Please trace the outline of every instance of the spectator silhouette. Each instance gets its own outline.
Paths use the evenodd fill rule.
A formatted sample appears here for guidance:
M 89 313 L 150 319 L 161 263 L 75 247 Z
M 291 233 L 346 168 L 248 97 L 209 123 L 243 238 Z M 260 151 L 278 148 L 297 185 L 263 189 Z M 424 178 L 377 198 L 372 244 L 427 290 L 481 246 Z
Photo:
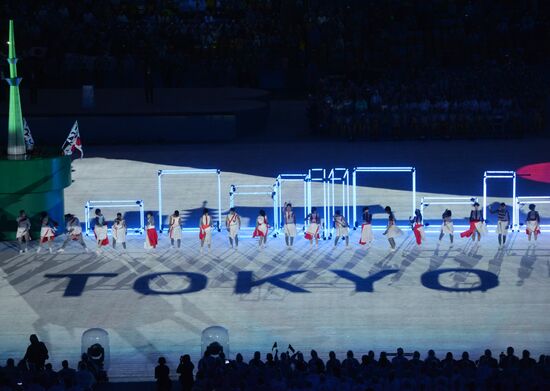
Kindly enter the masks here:
M 334 351 L 330 351 L 329 354 L 329 360 L 327 360 L 326 367 L 326 371 L 327 375 L 332 376 L 338 378 L 340 378 L 341 374 L 341 365 L 342 367 L 340 360 L 337 359 Z
M 63 360 L 62 363 L 62 368 L 58 373 L 59 378 L 65 383 L 66 383 L 66 379 L 67 380 L 71 381 L 71 385 L 73 383 L 76 377 L 76 370 L 72 368 L 69 367 L 69 364 L 67 360 Z
M 342 375 L 346 377 L 353 378 L 355 378 L 357 375 L 359 367 L 359 363 L 357 359 L 354 358 L 354 354 L 353 351 L 349 350 L 346 355 L 346 359 L 342 362 Z
M 84 391 L 92 391 L 92 388 L 95 383 L 95 378 L 91 371 L 87 367 L 85 362 L 81 361 L 78 366 L 78 370 L 75 377 L 76 379 L 76 384 Z
M 166 359 L 163 357 L 159 357 L 158 364 L 155 368 L 155 376 L 157 388 L 158 391 L 169 391 L 171 388 L 171 381 L 169 375 L 169 368 L 166 364 Z
M 30 343 L 23 359 L 28 363 L 30 370 L 43 370 L 44 368 L 45 361 L 49 358 L 48 354 L 48 350 L 43 342 L 39 341 L 38 337 L 34 333 L 30 337 Z
M 177 368 L 176 372 L 180 375 L 179 380 L 181 387 L 182 391 L 191 391 L 193 387 L 194 383 L 194 378 L 193 374 L 194 366 L 190 359 L 190 355 L 186 354 L 180 357 L 180 362 Z

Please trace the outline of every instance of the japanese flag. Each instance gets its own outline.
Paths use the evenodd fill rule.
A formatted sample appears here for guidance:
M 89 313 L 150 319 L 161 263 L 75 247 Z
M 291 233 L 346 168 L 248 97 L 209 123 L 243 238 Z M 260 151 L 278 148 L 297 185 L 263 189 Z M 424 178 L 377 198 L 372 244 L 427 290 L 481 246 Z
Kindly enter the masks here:
M 63 153 L 65 155 L 72 155 L 76 148 L 80 153 L 80 158 L 83 158 L 83 150 L 80 137 L 78 124 L 76 120 L 67 138 L 62 147 Z

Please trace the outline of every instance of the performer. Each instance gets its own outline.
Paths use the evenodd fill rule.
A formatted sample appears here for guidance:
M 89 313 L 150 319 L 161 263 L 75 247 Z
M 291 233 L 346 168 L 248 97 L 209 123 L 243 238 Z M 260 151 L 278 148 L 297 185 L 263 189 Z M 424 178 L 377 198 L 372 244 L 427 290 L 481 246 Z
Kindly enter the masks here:
M 395 238 L 403 234 L 402 230 L 398 228 L 396 224 L 396 220 L 393 212 L 389 206 L 385 206 L 385 211 L 388 215 L 388 224 L 386 229 L 383 234 L 386 235 L 391 247 L 392 252 L 396 250 L 396 245 Z
M 529 212 L 527 214 L 525 223 L 526 227 L 526 232 L 528 236 L 529 242 L 534 233 L 534 240 L 536 241 L 540 232 L 540 217 L 539 212 L 535 210 L 536 206 L 535 204 L 530 204 L 528 208 L 529 208 Z
M 499 206 L 499 207 L 496 211 L 490 210 L 491 213 L 494 214 L 496 213 L 498 218 L 497 225 L 497 229 L 499 248 L 505 245 L 507 233 L 510 226 L 510 221 L 511 221 L 509 212 L 506 207 L 506 205 L 503 201 Z
M 232 248 L 238 248 L 238 235 L 241 225 L 241 220 L 235 209 L 236 208 L 231 208 L 225 222 L 226 226 L 229 236 L 229 241 Z
M 321 218 L 317 211 L 317 207 L 312 207 L 311 212 L 307 217 L 308 226 L 305 235 L 305 239 L 310 240 L 310 249 L 313 245 L 313 239 L 315 239 L 315 246 L 318 247 L 319 236 L 319 232 L 321 225 Z
M 99 254 L 102 246 L 106 246 L 109 244 L 108 233 L 108 227 L 106 223 L 105 219 L 100 209 L 95 209 L 95 221 L 94 232 L 96 239 L 97 244 L 97 248 L 96 252 Z
M 468 230 L 461 233 L 460 236 L 463 237 L 472 237 L 472 241 L 475 241 L 476 235 L 477 233 L 478 243 L 480 240 L 482 231 L 484 231 L 484 221 L 482 212 L 479 208 L 479 203 L 475 202 L 469 218 L 470 226 Z
M 439 241 L 441 241 L 445 234 L 449 234 L 451 246 L 453 246 L 453 242 L 454 228 L 452 218 L 452 214 L 451 210 L 447 209 L 443 212 L 442 217 L 442 222 L 441 229 L 439 237 Z
M 415 237 L 417 245 L 421 245 L 423 240 L 425 240 L 425 233 L 423 221 L 423 217 L 421 213 L 420 209 L 416 209 L 415 212 L 415 216 L 409 218 Z
M 121 243 L 124 249 L 126 249 L 126 241 L 127 227 L 126 222 L 121 213 L 117 213 L 117 215 L 113 223 L 112 228 L 112 232 L 113 248 L 116 248 L 116 243 Z
M 289 250 L 292 248 L 294 239 L 297 233 L 296 224 L 296 218 L 294 213 L 292 209 L 292 203 L 285 203 L 285 211 L 284 220 L 285 226 L 284 224 L 285 241 L 286 245 Z
M 261 209 L 258 216 L 256 220 L 256 227 L 253 233 L 253 238 L 259 237 L 259 247 L 262 248 L 265 246 L 267 238 L 268 232 L 268 221 L 265 210 Z
M 36 253 L 40 253 L 42 247 L 46 242 L 48 245 L 48 249 L 51 254 L 53 252 L 52 247 L 53 242 L 55 238 L 55 234 L 56 228 L 58 224 L 49 218 L 47 212 L 41 212 L 41 224 L 40 241 L 39 246 Z
M 209 211 L 205 208 L 201 217 L 199 221 L 199 236 L 201 244 L 200 251 L 202 255 L 204 244 L 208 245 L 207 246 L 209 252 L 211 248 L 212 236 L 212 220 L 209 215 Z
M 171 248 L 174 248 L 174 242 L 177 241 L 177 248 L 180 248 L 182 235 L 181 220 L 179 210 L 175 210 L 173 214 L 170 217 L 170 222 L 169 235 L 171 242 Z
M 28 243 L 31 239 L 30 234 L 31 223 L 24 210 L 20 210 L 19 215 L 17 219 L 17 225 L 18 225 L 16 234 L 16 238 L 19 243 L 19 253 L 26 253 L 28 249 Z M 25 242 L 25 246 L 23 249 L 23 239 Z
M 372 221 L 372 215 L 369 211 L 369 206 L 364 206 L 362 216 L 363 220 L 361 228 L 361 236 L 359 242 L 359 244 L 363 245 L 367 245 L 367 249 L 373 240 Z
M 336 246 L 340 237 L 345 238 L 347 248 L 349 245 L 349 226 L 345 217 L 341 215 L 341 211 L 337 210 L 334 215 L 333 219 L 335 230 L 336 238 L 335 236 L 334 246 Z
M 156 248 L 158 244 L 158 234 L 156 230 L 153 215 L 150 211 L 146 215 L 147 222 L 146 225 L 146 233 L 144 247 L 147 250 Z
M 83 239 L 82 228 L 80 222 L 78 218 L 72 214 L 65 214 L 66 233 L 67 235 L 61 247 L 57 252 L 60 253 L 64 252 L 66 245 L 70 242 L 74 240 L 78 241 L 87 253 L 89 251 Z

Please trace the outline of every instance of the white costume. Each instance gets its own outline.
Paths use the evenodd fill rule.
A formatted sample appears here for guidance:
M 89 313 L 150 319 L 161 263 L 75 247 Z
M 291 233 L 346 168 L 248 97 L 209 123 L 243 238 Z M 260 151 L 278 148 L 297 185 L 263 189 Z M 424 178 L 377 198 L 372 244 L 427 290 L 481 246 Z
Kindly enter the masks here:
M 108 228 L 105 222 L 103 215 L 98 215 L 100 216 L 96 216 L 96 223 L 94 227 L 94 231 L 96 238 L 97 241 L 103 241 L 108 238 Z M 104 243 L 101 244 L 104 245 Z
M 359 243 L 362 245 L 369 244 L 373 241 L 374 237 L 373 238 L 372 223 L 372 214 L 368 213 L 367 214 L 363 214 L 363 222 L 361 228 L 361 235 Z
M 308 217 L 309 222 L 308 226 L 306 230 L 305 237 L 307 240 L 311 240 L 315 238 L 319 239 L 319 235 L 321 219 L 318 213 L 316 212 L 312 212 Z
M 508 231 L 509 221 L 499 221 L 497 222 L 497 226 L 496 228 L 497 234 L 503 235 L 507 235 Z
M 55 236 L 55 230 L 49 225 L 49 221 L 48 217 L 45 217 L 42 221 L 42 223 L 40 235 L 40 243 L 44 243 L 50 240 L 54 240 Z
M 210 245 L 212 241 L 212 229 L 211 225 L 212 221 L 210 216 L 208 215 L 203 215 L 200 220 L 200 227 L 199 238 L 204 241 L 207 245 Z
M 119 243 L 125 243 L 126 241 L 126 236 L 127 230 L 126 223 L 124 219 L 115 219 L 112 226 L 112 236 L 114 240 Z
M 31 225 L 30 221 L 28 217 L 23 218 L 19 217 L 17 220 L 18 226 L 16 234 L 16 239 L 19 239 L 25 236 L 29 231 L 31 227 Z
M 228 215 L 226 219 L 226 225 L 228 229 L 228 234 L 231 239 L 235 239 L 237 236 L 239 232 L 240 226 L 239 220 L 240 220 L 238 215 L 235 211 L 235 213 L 231 214 Z
M 389 217 L 388 222 L 387 228 L 385 232 L 387 238 L 389 239 L 394 238 L 403 234 L 403 231 L 398 227 L 397 226 L 395 222 L 395 218 L 392 211 Z
M 349 234 L 349 229 L 348 224 L 346 220 L 343 216 L 339 215 L 334 216 L 335 227 L 335 231 L 336 231 L 335 235 L 338 237 L 347 237 Z
M 181 216 L 176 216 L 172 215 L 170 218 L 169 238 L 175 240 L 181 240 L 182 236 L 181 220 Z
M 284 230 L 285 236 L 291 237 L 293 238 L 296 236 L 297 232 L 295 218 L 294 212 L 292 211 L 285 211 L 285 223 Z
M 454 226 L 452 220 L 449 219 L 448 221 L 444 221 L 441 226 L 441 232 L 444 234 L 448 234 L 453 235 L 454 233 Z

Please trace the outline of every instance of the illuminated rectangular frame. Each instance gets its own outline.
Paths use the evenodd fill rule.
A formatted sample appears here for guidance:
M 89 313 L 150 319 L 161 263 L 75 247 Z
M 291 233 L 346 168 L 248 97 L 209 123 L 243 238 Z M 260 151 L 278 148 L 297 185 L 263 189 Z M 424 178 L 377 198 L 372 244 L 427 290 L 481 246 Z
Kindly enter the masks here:
M 487 179 L 512 179 L 512 218 L 512 231 L 519 231 L 519 227 L 517 219 L 518 214 L 516 209 L 517 209 L 516 197 L 516 171 L 485 171 L 483 179 L 483 217 L 485 221 L 487 218 Z M 496 226 L 496 224 L 490 226 L 492 227 Z
M 303 182 L 303 191 L 304 199 L 303 210 L 304 226 L 308 213 L 308 211 L 307 204 L 308 206 L 307 197 L 308 192 L 307 187 L 307 174 L 279 174 L 276 179 L 276 184 L 278 187 L 277 196 L 278 194 L 278 220 L 279 226 L 275 228 L 280 233 L 283 228 L 284 224 L 283 214 L 284 212 L 283 193 L 283 182 Z
M 532 203 L 543 204 L 550 204 L 550 196 L 517 196 L 515 201 L 516 207 L 516 220 L 518 223 L 518 232 L 521 225 L 519 222 L 519 212 L 520 206 Z M 545 230 L 550 230 L 550 224 L 540 224 L 540 228 Z
M 164 170 L 158 170 L 158 208 L 159 232 L 163 231 L 162 196 L 162 177 L 165 175 L 216 175 L 217 179 L 218 217 L 217 230 L 220 231 L 222 209 L 221 202 L 221 170 L 217 169 L 166 169 Z M 183 231 L 190 232 L 198 232 L 200 228 L 182 228 Z
M 308 202 L 307 213 L 310 214 L 313 206 L 312 203 L 312 191 L 311 182 L 321 182 L 323 186 L 323 203 L 322 207 L 323 213 L 322 219 L 324 223 L 322 227 L 322 238 L 326 240 L 326 229 L 329 225 L 330 218 L 329 213 L 329 209 L 327 201 L 328 195 L 328 187 L 326 175 L 326 170 L 323 168 L 313 168 L 308 170 L 308 174 L 306 178 L 307 188 L 307 198 Z
M 248 184 L 230 185 L 229 200 L 229 204 L 230 208 L 234 207 L 235 196 L 267 195 L 272 197 L 273 202 L 273 212 L 274 216 L 273 227 L 273 233 L 275 237 L 277 234 L 277 228 L 279 224 L 278 215 L 278 187 L 276 183 L 272 185 L 252 184 Z M 238 189 L 263 189 L 267 188 L 270 190 L 260 191 L 241 191 Z M 246 230 L 255 229 L 255 225 L 254 227 L 241 227 L 241 230 Z
M 335 215 L 336 208 L 335 201 L 335 188 L 336 182 L 340 182 L 342 186 L 342 215 L 347 219 L 349 219 L 350 198 L 349 191 L 350 183 L 349 169 L 345 168 L 333 168 L 329 173 L 328 178 L 330 189 L 328 193 L 328 201 L 329 209 L 331 216 Z M 334 232 L 334 228 L 333 224 L 330 224 L 330 237 L 331 239 Z
M 415 167 L 354 167 L 352 174 L 352 190 L 353 212 L 353 225 L 355 229 L 358 225 L 357 216 L 357 173 L 378 172 L 410 172 L 412 179 L 412 201 L 411 216 L 413 215 L 416 208 L 416 171 Z
M 424 217 L 424 208 L 430 205 L 471 205 L 475 202 L 479 202 L 477 197 L 459 197 L 444 196 L 440 197 L 421 197 L 420 210 Z M 462 224 L 454 224 L 454 227 L 459 228 L 468 228 L 470 225 Z M 429 229 L 429 227 L 425 227 L 425 231 Z M 438 231 L 441 227 L 436 226 Z
M 140 227 L 135 228 L 129 227 L 127 229 L 127 234 L 143 234 L 144 230 L 144 204 L 142 200 L 90 200 L 86 202 L 85 207 L 84 213 L 85 217 L 85 228 L 84 233 L 89 237 L 92 233 L 90 222 L 91 217 L 90 214 L 90 210 L 97 208 L 121 208 L 138 207 L 140 215 Z

